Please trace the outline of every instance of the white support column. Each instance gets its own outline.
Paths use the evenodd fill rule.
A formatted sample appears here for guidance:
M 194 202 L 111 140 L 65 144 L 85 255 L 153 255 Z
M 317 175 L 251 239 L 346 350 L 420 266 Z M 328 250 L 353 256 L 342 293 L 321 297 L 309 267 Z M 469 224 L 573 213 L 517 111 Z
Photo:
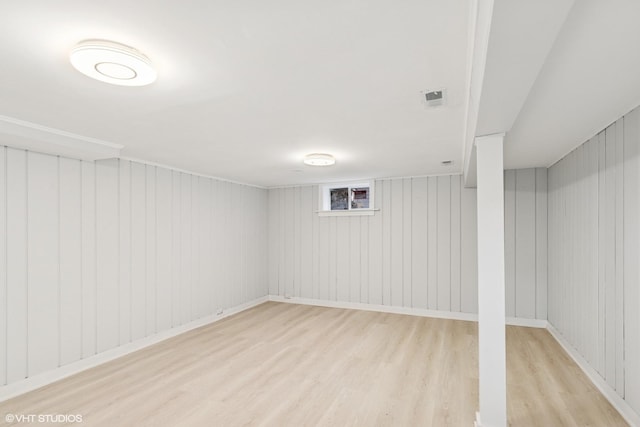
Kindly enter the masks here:
M 503 142 L 504 134 L 496 134 L 476 138 L 477 174 L 478 254 L 479 366 L 479 395 L 480 411 L 477 415 L 476 427 L 503 427 L 507 426 L 506 401 L 506 358 L 505 335 L 505 284 L 504 261 L 504 225 Z

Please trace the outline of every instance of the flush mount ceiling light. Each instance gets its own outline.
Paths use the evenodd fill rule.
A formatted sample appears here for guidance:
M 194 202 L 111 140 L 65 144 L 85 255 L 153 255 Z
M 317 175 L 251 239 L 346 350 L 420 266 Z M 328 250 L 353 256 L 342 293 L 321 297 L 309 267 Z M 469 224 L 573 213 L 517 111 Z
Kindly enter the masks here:
M 113 42 L 100 40 L 89 40 L 81 43 L 74 48 L 70 56 L 71 63 L 80 72 L 94 79 L 107 83 L 126 86 L 142 86 L 150 84 L 156 80 L 157 74 L 148 58 L 133 48 Z
M 336 161 L 334 157 L 329 154 L 316 153 L 312 154 L 306 155 L 303 161 L 306 165 L 315 166 L 329 166 L 334 165 Z

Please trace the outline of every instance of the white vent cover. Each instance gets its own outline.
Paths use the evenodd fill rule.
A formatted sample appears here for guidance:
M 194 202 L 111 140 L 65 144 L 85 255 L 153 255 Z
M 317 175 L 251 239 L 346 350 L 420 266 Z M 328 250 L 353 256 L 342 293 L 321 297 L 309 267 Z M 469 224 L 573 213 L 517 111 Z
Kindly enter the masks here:
M 437 89 L 433 90 L 427 90 L 421 91 L 421 95 L 423 104 L 428 108 L 443 106 L 445 103 L 446 93 L 446 89 Z

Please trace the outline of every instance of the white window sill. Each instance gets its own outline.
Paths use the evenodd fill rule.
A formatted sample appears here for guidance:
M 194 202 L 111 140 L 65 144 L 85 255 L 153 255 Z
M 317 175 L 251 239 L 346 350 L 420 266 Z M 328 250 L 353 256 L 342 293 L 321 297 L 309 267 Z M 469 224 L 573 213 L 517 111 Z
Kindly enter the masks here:
M 317 211 L 319 217 L 320 216 L 369 216 L 374 215 L 375 212 L 380 210 L 378 209 L 359 209 L 357 210 L 349 210 L 321 211 Z

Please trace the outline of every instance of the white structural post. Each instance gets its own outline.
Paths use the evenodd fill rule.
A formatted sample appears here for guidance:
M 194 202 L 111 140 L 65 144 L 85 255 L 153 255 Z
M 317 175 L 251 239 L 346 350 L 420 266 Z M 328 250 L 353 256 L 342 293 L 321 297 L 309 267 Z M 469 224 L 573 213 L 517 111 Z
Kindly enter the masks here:
M 503 427 L 507 426 L 506 401 L 506 366 L 505 321 L 504 226 L 503 142 L 504 134 L 495 134 L 476 138 L 477 182 L 478 252 L 479 368 L 479 395 L 480 411 L 477 415 L 476 427 Z

